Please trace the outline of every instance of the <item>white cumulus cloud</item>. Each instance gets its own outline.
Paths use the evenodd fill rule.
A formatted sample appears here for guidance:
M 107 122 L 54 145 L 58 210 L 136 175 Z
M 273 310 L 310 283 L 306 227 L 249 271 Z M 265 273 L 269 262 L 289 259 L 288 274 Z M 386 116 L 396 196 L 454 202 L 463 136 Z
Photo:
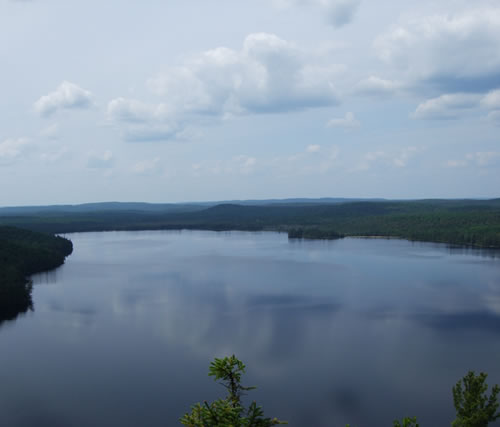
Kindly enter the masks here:
M 352 112 L 347 112 L 343 118 L 334 118 L 328 121 L 327 126 L 328 127 L 338 127 L 346 129 L 354 129 L 360 127 L 361 123 L 357 120 Z
M 37 113 L 43 116 L 50 116 L 59 110 L 72 109 L 80 109 L 89 108 L 92 104 L 92 93 L 71 82 L 63 81 L 56 90 L 39 98 L 34 104 L 34 108 Z
M 338 96 L 334 86 L 338 75 L 338 67 L 333 64 L 324 64 L 321 57 L 310 57 L 298 47 L 272 34 L 264 33 L 255 33 L 246 37 L 242 49 L 238 51 L 223 47 L 207 51 L 196 56 L 186 63 L 159 75 L 149 81 L 150 88 L 157 94 L 163 96 L 172 110 L 186 113 L 207 114 L 237 114 L 282 112 L 334 105 L 338 103 Z
M 375 40 L 375 47 L 380 57 L 385 61 L 395 66 L 407 70 L 410 79 L 416 82 L 424 83 L 437 88 L 443 92 L 482 92 L 500 86 L 500 50 L 500 7 L 473 7 L 460 12 L 408 18 Z
M 455 93 L 453 94 L 445 94 L 438 97 L 427 100 L 419 105 L 412 115 L 413 118 L 420 119 L 457 119 L 462 113 L 475 107 L 480 103 L 481 96 L 477 94 L 459 93 Z
M 334 86 L 344 68 L 325 59 L 323 55 L 304 51 L 295 45 L 272 34 L 256 33 L 246 37 L 240 50 L 219 47 L 194 56 L 184 62 L 150 79 L 147 84 L 151 91 L 160 98 L 160 102 L 153 104 L 120 97 L 110 101 L 107 108 L 108 118 L 123 129 L 127 140 L 156 140 L 177 139 L 189 134 L 186 123 L 199 124 L 211 120 L 253 114 L 282 113 L 337 105 L 340 99 Z

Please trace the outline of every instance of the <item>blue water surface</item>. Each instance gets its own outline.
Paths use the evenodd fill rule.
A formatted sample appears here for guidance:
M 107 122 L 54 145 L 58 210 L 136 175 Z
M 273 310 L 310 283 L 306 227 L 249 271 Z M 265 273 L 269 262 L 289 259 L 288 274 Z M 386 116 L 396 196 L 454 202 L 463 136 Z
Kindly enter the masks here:
M 439 244 L 417 243 L 392 239 L 346 239 L 331 241 L 288 240 L 286 234 L 194 231 L 71 233 L 75 251 L 59 270 L 34 276 L 34 311 L 0 326 L 0 425 L 16 427 L 174 426 L 192 403 L 224 396 L 224 389 L 206 375 L 212 358 L 235 354 L 247 364 L 246 384 L 259 386 L 245 399 L 259 402 L 267 415 L 290 421 L 289 426 L 391 426 L 394 418 L 417 415 L 422 426 L 449 426 L 454 417 L 451 387 L 469 370 L 489 372 L 489 383 L 500 383 L 500 251 L 454 248 Z

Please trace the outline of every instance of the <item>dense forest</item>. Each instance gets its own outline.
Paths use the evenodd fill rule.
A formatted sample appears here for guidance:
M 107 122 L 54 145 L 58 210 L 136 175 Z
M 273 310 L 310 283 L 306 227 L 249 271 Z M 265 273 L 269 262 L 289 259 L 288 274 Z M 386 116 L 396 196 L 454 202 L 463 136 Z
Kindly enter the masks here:
M 32 307 L 31 292 L 31 282 L 26 278 L 31 274 L 52 269 L 64 263 L 65 257 L 72 252 L 72 242 L 64 238 L 12 227 L 0 226 L 0 323 L 14 318 L 20 313 L 26 312 Z
M 302 238 L 329 239 L 347 236 L 378 236 L 483 247 L 500 247 L 500 199 L 486 200 L 351 201 L 342 199 L 308 200 L 297 199 L 289 201 L 251 204 L 249 202 L 216 204 L 157 205 L 151 204 L 96 204 L 73 207 L 47 207 L 0 210 L 0 224 L 12 225 L 36 231 L 59 233 L 87 231 L 181 229 L 272 231 L 288 232 L 290 238 Z

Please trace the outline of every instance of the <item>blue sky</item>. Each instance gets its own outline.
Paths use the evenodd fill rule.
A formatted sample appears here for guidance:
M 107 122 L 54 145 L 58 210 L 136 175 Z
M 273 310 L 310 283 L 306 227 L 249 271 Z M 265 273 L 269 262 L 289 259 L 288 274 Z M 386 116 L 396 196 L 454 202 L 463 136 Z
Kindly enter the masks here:
M 0 109 L 0 206 L 118 201 L 174 202 L 201 200 L 302 197 L 384 197 L 388 198 L 499 197 L 500 169 L 500 3 L 487 0 L 396 1 L 392 0 L 241 0 L 125 1 L 0 0 L 0 57 L 2 61 Z

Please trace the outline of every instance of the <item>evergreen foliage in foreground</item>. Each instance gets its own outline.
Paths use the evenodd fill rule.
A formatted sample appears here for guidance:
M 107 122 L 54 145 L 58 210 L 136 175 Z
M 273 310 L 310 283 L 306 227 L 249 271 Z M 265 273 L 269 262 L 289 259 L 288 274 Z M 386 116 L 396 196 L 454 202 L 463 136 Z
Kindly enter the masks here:
M 401 424 L 399 421 L 400 420 L 395 420 L 393 424 L 393 427 L 419 427 L 419 425 L 417 422 L 417 418 L 415 417 L 411 418 L 409 417 L 405 417 L 402 422 Z
M 247 409 L 241 403 L 241 397 L 244 392 L 255 389 L 255 387 L 245 387 L 241 385 L 241 376 L 245 371 L 245 365 L 233 355 L 229 357 L 217 358 L 210 364 L 209 376 L 214 376 L 216 381 L 220 380 L 222 385 L 228 390 L 227 398 L 217 400 L 211 403 L 206 402 L 193 405 L 190 413 L 186 413 L 179 421 L 184 425 L 190 427 L 267 427 L 279 424 L 287 424 L 287 422 L 281 421 L 276 418 L 266 418 L 262 409 L 254 400 Z M 487 374 L 481 372 L 477 377 L 473 371 L 469 371 L 466 376 L 453 387 L 453 398 L 456 411 L 456 418 L 452 423 L 452 427 L 487 427 L 489 423 L 500 418 L 498 396 L 500 389 L 498 385 L 493 386 L 490 396 L 486 395 L 488 387 L 486 383 Z M 416 417 L 405 417 L 401 423 L 398 419 L 393 422 L 393 427 L 419 427 Z
M 500 388 L 498 385 L 493 386 L 489 398 L 487 393 L 488 386 L 486 383 L 487 374 L 481 373 L 477 376 L 471 371 L 453 387 L 453 395 L 454 405 L 457 412 L 457 419 L 452 423 L 453 427 L 486 427 L 490 423 L 500 418 L 500 413 L 496 411 L 499 409 L 498 395 Z
M 255 389 L 255 387 L 245 387 L 241 385 L 241 376 L 245 371 L 245 365 L 233 355 L 222 359 L 216 358 L 211 364 L 209 370 L 209 376 L 214 376 L 215 381 L 220 380 L 222 385 L 227 389 L 228 393 L 227 398 L 217 400 L 209 404 L 206 400 L 202 406 L 199 402 L 193 406 L 191 413 L 184 415 L 180 420 L 183 425 L 190 427 L 221 426 L 228 427 L 265 427 L 287 423 L 274 418 L 266 418 L 261 407 L 257 405 L 255 401 L 251 403 L 249 407 L 245 408 L 241 401 L 241 397 L 244 392 Z

